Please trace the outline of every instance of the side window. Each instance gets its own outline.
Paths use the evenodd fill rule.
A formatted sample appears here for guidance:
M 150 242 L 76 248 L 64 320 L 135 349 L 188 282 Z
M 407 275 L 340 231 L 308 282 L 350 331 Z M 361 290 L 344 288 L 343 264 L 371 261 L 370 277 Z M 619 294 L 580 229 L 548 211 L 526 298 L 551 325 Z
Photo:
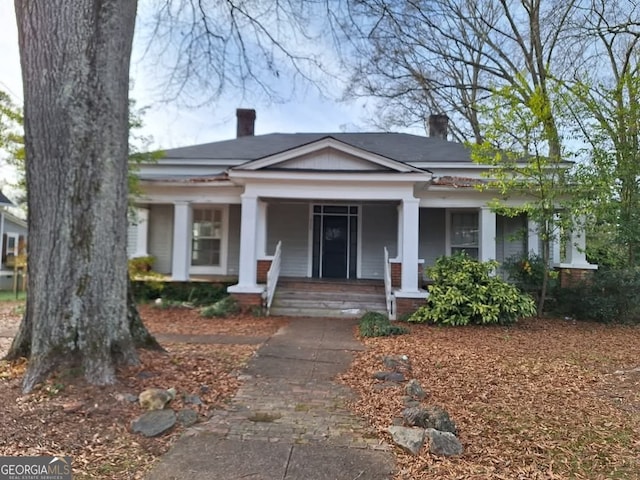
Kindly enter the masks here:
M 470 211 L 466 212 L 451 212 L 450 231 L 450 237 L 451 255 L 465 251 L 470 257 L 477 259 L 479 254 L 479 216 L 477 212 Z

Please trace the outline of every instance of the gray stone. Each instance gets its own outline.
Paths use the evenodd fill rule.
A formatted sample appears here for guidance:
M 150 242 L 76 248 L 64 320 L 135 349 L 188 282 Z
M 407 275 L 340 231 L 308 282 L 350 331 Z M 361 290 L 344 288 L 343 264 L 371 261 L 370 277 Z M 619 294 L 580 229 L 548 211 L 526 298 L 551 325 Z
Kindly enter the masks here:
M 173 427 L 176 422 L 176 415 L 174 411 L 170 409 L 166 409 L 162 410 L 157 410 L 149 411 L 132 421 L 131 426 L 133 433 L 140 433 L 147 437 L 153 437 L 159 435 Z
M 438 406 L 429 406 L 425 408 L 429 418 L 429 421 L 424 428 L 433 428 L 440 431 L 449 432 L 455 435 L 458 433 L 456 425 L 450 417 L 447 411 Z
M 188 394 L 183 396 L 184 404 L 201 405 L 203 403 L 201 399 L 198 395 L 190 395 Z
M 378 383 L 373 385 L 374 392 L 375 391 L 380 391 L 391 388 L 397 388 L 399 387 L 398 383 L 390 382 L 384 382 L 382 383 Z
M 440 431 L 432 428 L 429 428 L 424 431 L 429 444 L 429 451 L 433 454 L 443 456 L 455 456 L 462 455 L 464 449 L 458 438 L 453 433 Z
M 382 362 L 387 369 L 397 372 L 405 374 L 409 374 L 412 369 L 410 361 L 407 355 L 394 355 L 392 356 L 383 356 Z
M 377 380 L 386 380 L 387 376 L 390 373 L 388 372 L 377 372 L 373 374 L 373 378 Z
M 455 424 L 450 418 L 448 412 L 437 406 L 422 407 L 413 405 L 403 410 L 402 415 L 406 426 L 414 426 L 424 428 L 432 428 L 438 430 L 457 434 L 457 428 Z
M 392 437 L 394 443 L 406 451 L 414 455 L 418 454 L 425 442 L 425 430 L 421 428 L 409 428 L 401 426 L 390 426 L 388 430 Z
M 137 403 L 138 401 L 138 396 L 134 395 L 130 393 L 120 393 L 115 396 L 116 400 L 120 402 L 124 402 Z
M 427 395 L 425 391 L 416 379 L 411 379 L 405 387 L 405 392 L 407 396 L 411 397 L 416 400 L 423 400 Z
M 421 403 L 417 400 L 413 399 L 412 397 L 406 396 L 404 397 L 403 398 L 403 402 L 406 408 L 417 407 L 421 406 Z
M 402 373 L 396 372 L 392 372 L 387 375 L 386 381 L 400 383 L 406 381 L 405 377 Z
M 427 428 L 433 425 L 430 419 L 429 413 L 423 408 L 419 406 L 412 406 L 403 410 L 402 415 L 403 420 L 405 425 L 411 427 L 416 427 Z
M 194 425 L 198 420 L 198 413 L 191 409 L 183 409 L 177 412 L 177 422 L 186 427 Z

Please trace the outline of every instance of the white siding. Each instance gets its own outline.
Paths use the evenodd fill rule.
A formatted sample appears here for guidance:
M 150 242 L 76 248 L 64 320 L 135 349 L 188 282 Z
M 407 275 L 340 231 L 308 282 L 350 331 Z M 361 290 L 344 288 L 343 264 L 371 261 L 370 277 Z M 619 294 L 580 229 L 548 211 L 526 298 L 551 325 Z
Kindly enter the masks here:
M 127 255 L 129 259 L 136 253 L 137 247 L 137 235 L 138 229 L 136 224 L 130 222 L 128 226 L 127 233 Z
M 419 219 L 419 257 L 424 260 L 424 267 L 433 266 L 437 258 L 446 254 L 446 209 L 421 208 Z
M 386 169 L 369 161 L 328 148 L 320 151 L 305 155 L 276 164 L 272 168 L 302 169 L 307 170 L 330 170 L 377 171 L 386 170 Z
M 309 205 L 304 203 L 296 204 L 273 203 L 268 205 L 267 220 L 267 254 L 273 254 L 278 241 L 282 240 L 282 253 L 281 276 L 305 277 L 308 275 L 309 253 Z
M 241 215 L 241 206 L 234 204 L 229 206 L 228 243 L 227 275 L 237 275 L 239 268 L 240 231 Z
M 361 278 L 372 279 L 382 279 L 384 274 L 384 247 L 387 246 L 391 258 L 395 258 L 397 254 L 398 216 L 397 206 L 393 204 L 379 204 L 375 205 L 363 205 L 361 209 L 361 220 L 362 224 L 360 244 L 362 249 L 361 256 Z
M 155 257 L 154 270 L 159 273 L 170 274 L 172 266 L 173 214 L 173 205 L 151 205 L 149 211 L 149 241 L 148 250 L 149 254 Z
M 27 233 L 27 228 L 15 222 L 10 219 L 5 217 L 4 222 L 4 233 L 16 233 L 19 235 L 26 237 Z

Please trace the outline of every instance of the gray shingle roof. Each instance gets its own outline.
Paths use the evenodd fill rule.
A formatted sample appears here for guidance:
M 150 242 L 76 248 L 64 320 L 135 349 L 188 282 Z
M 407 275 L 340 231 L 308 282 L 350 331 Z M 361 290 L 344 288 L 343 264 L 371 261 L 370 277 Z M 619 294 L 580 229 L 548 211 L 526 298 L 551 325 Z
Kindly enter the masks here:
M 251 161 L 293 149 L 326 138 L 331 138 L 357 148 L 401 162 L 456 162 L 471 163 L 470 152 L 465 146 L 459 143 L 446 141 L 439 138 L 427 137 L 401 133 L 298 133 L 288 134 L 275 133 L 264 135 L 242 137 L 235 139 L 165 150 L 164 159 L 187 160 L 238 160 Z
M 0 205 L 5 205 L 12 206 L 14 205 L 0 190 Z

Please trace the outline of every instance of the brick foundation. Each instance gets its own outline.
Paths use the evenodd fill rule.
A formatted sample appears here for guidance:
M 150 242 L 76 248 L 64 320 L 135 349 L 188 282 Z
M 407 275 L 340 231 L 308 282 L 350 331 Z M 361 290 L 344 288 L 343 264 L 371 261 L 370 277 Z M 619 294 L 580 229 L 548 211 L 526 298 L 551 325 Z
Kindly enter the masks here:
M 270 259 L 261 259 L 257 261 L 257 283 L 267 283 L 267 274 L 271 266 L 272 260 Z
M 590 269 L 568 268 L 560 268 L 559 271 L 560 284 L 561 288 L 568 288 L 575 287 L 581 284 L 591 282 L 594 270 Z
M 425 298 L 395 298 L 396 306 L 396 318 L 400 318 L 404 315 L 412 313 L 425 304 Z
M 251 310 L 255 308 L 261 308 L 263 303 L 262 296 L 260 293 L 232 293 L 230 294 L 238 303 L 242 311 Z

